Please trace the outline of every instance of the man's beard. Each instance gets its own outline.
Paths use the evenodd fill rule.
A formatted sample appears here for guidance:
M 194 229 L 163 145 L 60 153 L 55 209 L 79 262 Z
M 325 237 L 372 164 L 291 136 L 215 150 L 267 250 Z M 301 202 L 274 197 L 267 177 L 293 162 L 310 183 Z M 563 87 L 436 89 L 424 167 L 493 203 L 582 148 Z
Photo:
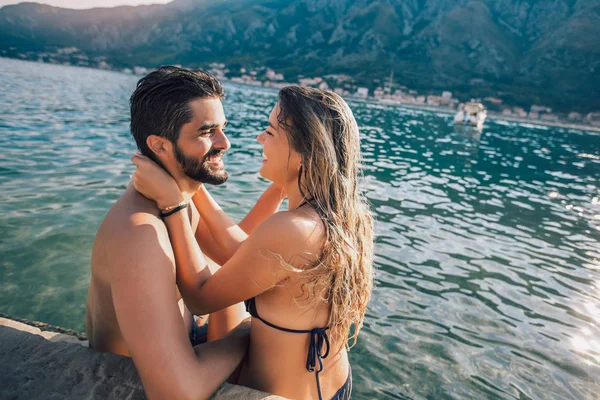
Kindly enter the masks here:
M 228 175 L 224 168 L 221 168 L 217 171 L 212 171 L 208 165 L 207 159 L 212 156 L 223 153 L 223 150 L 212 150 L 207 153 L 202 160 L 199 160 L 186 156 L 180 148 L 174 143 L 174 153 L 176 158 L 182 169 L 183 173 L 191 179 L 198 182 L 215 185 L 219 185 L 227 181 Z

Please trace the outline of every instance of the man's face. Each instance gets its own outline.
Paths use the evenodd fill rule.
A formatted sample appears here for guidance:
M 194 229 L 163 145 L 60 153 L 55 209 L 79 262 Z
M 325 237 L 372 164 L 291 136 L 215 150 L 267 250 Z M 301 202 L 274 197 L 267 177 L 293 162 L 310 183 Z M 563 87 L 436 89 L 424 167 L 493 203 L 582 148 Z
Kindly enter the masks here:
M 225 117 L 221 100 L 217 98 L 208 98 L 191 101 L 189 105 L 193 113 L 193 119 L 188 123 L 182 126 L 179 138 L 174 147 L 174 153 L 183 173 L 191 179 L 199 182 L 218 185 L 224 183 L 228 178 L 222 159 L 223 152 L 230 148 L 230 143 L 224 132 L 227 121 Z

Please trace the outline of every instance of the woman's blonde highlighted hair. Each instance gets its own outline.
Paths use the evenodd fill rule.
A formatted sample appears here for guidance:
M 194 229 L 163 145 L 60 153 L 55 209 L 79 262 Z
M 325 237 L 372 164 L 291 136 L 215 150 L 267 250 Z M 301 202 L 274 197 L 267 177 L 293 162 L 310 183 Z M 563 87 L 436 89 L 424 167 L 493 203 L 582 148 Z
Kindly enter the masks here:
M 349 350 L 356 342 L 370 298 L 373 282 L 373 222 L 369 208 L 358 187 L 361 160 L 359 130 L 351 109 L 343 99 L 333 92 L 298 86 L 287 86 L 280 91 L 278 102 L 280 110 L 277 121 L 286 131 L 291 148 L 302 156 L 302 165 L 298 182 L 300 191 L 322 219 L 325 230 L 324 246 L 321 253 L 311 267 L 305 269 L 308 287 L 319 291 L 315 294 L 330 305 L 329 329 L 332 342 L 338 350 L 345 345 Z

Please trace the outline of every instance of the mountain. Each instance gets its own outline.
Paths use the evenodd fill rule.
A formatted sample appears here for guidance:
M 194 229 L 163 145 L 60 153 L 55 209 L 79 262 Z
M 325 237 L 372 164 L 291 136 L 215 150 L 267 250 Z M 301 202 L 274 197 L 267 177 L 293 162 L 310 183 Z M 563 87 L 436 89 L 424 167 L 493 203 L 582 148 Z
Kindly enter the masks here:
M 348 74 L 364 85 L 372 85 L 375 79 L 384 82 L 393 70 L 395 81 L 410 88 L 425 91 L 450 90 L 462 97 L 496 96 L 513 105 L 545 104 L 563 112 L 574 110 L 585 112 L 600 110 L 600 2 L 596 0 L 229 0 L 177 0 L 165 5 L 70 10 L 32 3 L 24 3 L 0 8 L 0 49 L 9 55 L 25 51 L 45 51 L 58 48 L 76 47 L 92 57 L 105 57 L 108 63 L 115 66 L 145 65 L 150 67 L 170 63 L 199 66 L 212 61 L 241 66 L 266 65 L 292 79 L 299 75 L 314 76 L 337 73 Z

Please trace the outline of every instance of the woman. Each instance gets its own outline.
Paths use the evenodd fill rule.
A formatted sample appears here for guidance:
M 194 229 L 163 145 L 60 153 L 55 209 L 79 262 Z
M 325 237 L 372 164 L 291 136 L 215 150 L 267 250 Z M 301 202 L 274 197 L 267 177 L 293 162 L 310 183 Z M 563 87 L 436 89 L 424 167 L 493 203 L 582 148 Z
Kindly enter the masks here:
M 353 115 L 345 101 L 332 92 L 290 85 L 280 91 L 278 102 L 270 114 L 268 128 L 256 138 L 263 146 L 263 159 L 260 174 L 282 188 L 288 196 L 289 208 L 270 217 L 248 236 L 224 213 L 203 187 L 192 199 L 214 238 L 222 248 L 228 260 L 213 276 L 208 277 L 206 264 L 195 240 L 186 213 L 170 210 L 164 214 L 176 257 L 178 286 L 190 310 L 196 314 L 206 314 L 245 300 L 252 318 L 249 352 L 241 367 L 237 383 L 284 397 L 308 399 L 349 398 L 352 380 L 347 354 L 349 334 L 354 344 L 362 324 L 372 286 L 372 221 L 368 208 L 359 193 L 358 182 L 360 155 L 359 131 Z M 144 156 L 133 156 L 134 163 L 138 166 L 134 178 L 136 189 L 159 204 L 179 204 L 182 199 L 176 184 L 162 169 Z

